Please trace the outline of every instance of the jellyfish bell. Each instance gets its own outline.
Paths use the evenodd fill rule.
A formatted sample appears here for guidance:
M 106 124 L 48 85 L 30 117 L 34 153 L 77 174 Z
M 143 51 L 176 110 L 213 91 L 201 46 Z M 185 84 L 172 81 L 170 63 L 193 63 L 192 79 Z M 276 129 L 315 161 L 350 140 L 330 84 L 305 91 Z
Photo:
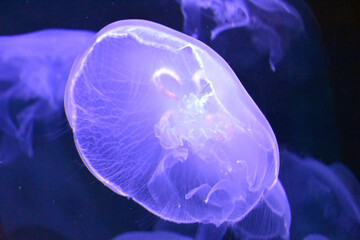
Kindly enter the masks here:
M 217 53 L 196 39 L 156 23 L 143 20 L 124 20 L 110 24 L 100 31 L 85 51 L 79 55 L 72 68 L 65 91 L 65 109 L 68 120 L 73 130 L 75 143 L 82 160 L 95 177 L 118 194 L 131 198 L 159 217 L 178 223 L 190 223 L 195 222 L 212 223 L 218 226 L 225 222 L 236 222 L 240 220 L 257 205 L 265 190 L 273 188 L 277 181 L 279 166 L 279 156 L 277 143 L 272 129 L 264 116 L 244 88 L 230 67 Z
M 232 225 L 232 230 L 237 239 L 289 239 L 290 234 L 291 216 L 290 206 L 284 189 L 280 181 L 277 181 L 276 185 L 270 190 L 265 192 L 263 198 L 257 206 L 242 220 Z
M 321 30 L 313 13 L 305 1 L 296 0 L 177 0 L 182 10 L 184 18 L 184 32 L 201 40 L 220 54 L 234 70 L 248 91 L 266 116 L 276 133 L 278 142 L 290 146 L 295 151 L 308 153 L 315 157 L 335 161 L 340 158 L 339 139 L 333 101 L 333 95 L 329 82 L 329 77 L 327 71 L 326 51 L 322 42 Z M 328 141 L 323 141 L 323 135 L 327 136 Z M 325 125 L 323 119 L 328 119 Z M 305 95 L 303 89 L 307 89 Z
M 180 224 L 162 220 L 158 221 L 154 229 L 158 231 L 169 231 L 192 237 L 198 240 L 203 239 L 209 240 L 230 239 L 289 239 L 290 235 L 291 216 L 290 207 L 285 191 L 280 181 L 277 181 L 274 187 L 264 193 L 263 198 L 259 201 L 258 205 L 251 210 L 243 219 L 237 222 L 229 223 L 224 223 L 219 226 L 216 226 L 212 224 L 205 224 L 201 223 L 197 224 Z

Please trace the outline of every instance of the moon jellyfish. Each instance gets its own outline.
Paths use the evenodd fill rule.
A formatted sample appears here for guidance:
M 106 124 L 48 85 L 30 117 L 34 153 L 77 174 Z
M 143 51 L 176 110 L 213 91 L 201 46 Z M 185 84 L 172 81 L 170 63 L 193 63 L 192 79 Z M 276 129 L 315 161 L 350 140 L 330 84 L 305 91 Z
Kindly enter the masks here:
M 75 61 L 68 80 L 65 93 L 65 109 L 68 120 L 73 130 L 75 143 L 82 160 L 95 177 L 116 193 L 133 199 L 154 214 L 164 219 L 179 223 L 212 223 L 218 226 L 225 222 L 234 223 L 244 218 L 259 202 L 265 193 L 271 189 L 280 190 L 274 187 L 277 181 L 279 166 L 278 146 L 272 129 L 264 116 L 244 88 L 230 67 L 218 54 L 201 42 L 184 34 L 152 22 L 141 20 L 125 20 L 111 24 L 100 31 L 89 46 Z
M 317 160 L 309 158 L 303 159 L 288 151 L 281 151 L 281 170 L 279 176 L 284 185 L 290 203 L 292 216 L 291 239 L 302 239 L 308 235 L 308 239 L 347 239 L 360 239 L 360 194 L 359 196 L 360 185 L 355 176 L 344 165 L 337 163 L 327 166 Z
M 303 29 L 303 22 L 297 10 L 283 0 L 226 0 L 222 1 L 218 0 L 182 0 L 180 1 L 184 18 L 184 32 L 189 35 L 206 42 L 210 39 L 213 40 L 221 33 L 233 28 L 243 28 L 250 33 L 252 43 L 260 53 L 268 55 L 270 67 L 274 72 L 276 66 L 282 58 L 285 50 L 289 47 L 290 40 L 298 35 Z M 243 34 L 236 42 L 241 45 L 247 34 Z M 250 45 L 246 45 L 248 49 Z
M 156 225 L 155 230 L 176 232 L 181 234 L 185 234 L 198 240 L 202 239 L 206 240 L 217 239 L 215 240 L 222 239 L 233 236 L 236 239 L 289 239 L 291 222 L 290 207 L 284 190 L 279 180 L 272 189 L 264 194 L 263 198 L 256 207 L 254 207 L 241 221 L 234 223 L 225 223 L 217 227 L 212 224 L 177 224 L 162 220 L 158 221 Z
M 12 161 L 18 154 L 23 153 L 29 156 L 33 155 L 32 141 L 34 125 L 35 122 L 40 121 L 47 123 L 51 122 L 56 123 L 63 119 L 63 97 L 66 83 L 72 63 L 82 46 L 93 34 L 87 31 L 59 30 L 45 30 L 32 33 L 14 36 L 0 36 L 0 43 L 0 155 L 1 163 L 5 164 Z
M 180 235 L 176 233 L 169 232 L 163 231 L 156 231 L 154 232 L 135 232 L 125 233 L 118 236 L 113 239 L 114 240 L 136 240 L 140 239 L 145 240 L 192 240 L 192 238 Z

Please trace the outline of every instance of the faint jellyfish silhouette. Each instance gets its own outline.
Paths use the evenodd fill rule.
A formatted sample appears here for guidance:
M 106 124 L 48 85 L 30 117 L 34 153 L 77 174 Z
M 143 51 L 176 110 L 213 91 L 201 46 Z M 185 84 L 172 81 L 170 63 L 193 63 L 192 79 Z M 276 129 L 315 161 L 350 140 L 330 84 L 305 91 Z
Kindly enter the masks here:
M 332 161 L 338 161 L 340 156 L 339 141 L 332 94 L 326 70 L 327 69 L 321 37 L 321 31 L 311 10 L 304 1 L 298 0 L 179 0 L 184 17 L 184 32 L 197 38 L 207 44 L 217 52 L 228 62 L 258 105 L 262 110 L 276 132 L 279 143 L 290 145 L 297 151 L 307 152 L 314 156 Z M 278 72 L 270 71 L 269 62 L 272 69 L 276 68 Z M 329 141 L 322 141 L 324 135 L 328 137 Z M 305 97 L 302 90 L 307 88 Z M 328 119 L 324 125 L 323 118 Z
M 296 239 L 302 239 L 306 237 L 309 239 L 322 239 L 321 236 L 331 239 L 360 239 L 360 194 L 359 196 L 360 184 L 352 172 L 340 163 L 334 163 L 328 167 L 315 159 L 307 158 L 303 159 L 290 152 L 283 150 L 281 153 L 281 167 L 280 176 L 287 193 L 291 208 L 293 224 L 291 230 L 291 235 Z M 297 188 L 293 186 L 301 186 L 301 191 Z
M 291 39 L 297 36 L 303 29 L 303 22 L 297 10 L 284 1 L 280 0 L 184 0 L 178 0 L 181 5 L 184 18 L 184 32 L 187 34 L 205 42 L 213 40 L 221 33 L 233 28 L 242 28 L 250 33 L 252 43 L 256 48 L 260 54 L 268 55 L 270 67 L 274 72 L 276 66 L 280 61 L 289 45 Z M 235 41 L 240 45 L 246 35 L 244 33 L 241 38 Z M 258 55 L 254 52 L 251 56 L 247 57 L 246 61 Z M 248 49 L 251 46 L 246 45 Z
M 181 235 L 176 233 L 165 231 L 156 231 L 152 232 L 132 232 L 121 234 L 112 239 L 115 240 L 140 240 L 138 239 L 145 240 L 192 240 L 192 238 L 184 236 Z
M 180 223 L 212 223 L 218 226 L 225 222 L 233 223 L 239 221 L 256 206 L 268 190 L 280 191 L 276 186 L 279 164 L 278 147 L 274 134 L 266 119 L 247 93 L 231 69 L 219 55 L 198 40 L 158 24 L 142 20 L 126 20 L 111 24 L 99 32 L 95 40 L 75 61 L 65 90 L 65 108 L 68 119 L 74 133 L 75 144 L 81 157 L 88 168 L 99 180 L 118 194 L 132 198 L 151 212 L 164 219 Z
M 63 97 L 66 83 L 72 63 L 82 46 L 94 34 L 87 31 L 59 30 L 45 30 L 32 33 L 14 36 L 0 36 L 0 43 L 0 155 L 1 163 L 5 164 L 10 162 L 17 157 L 20 153 L 24 153 L 29 156 L 33 155 L 32 143 L 34 124 L 37 120 L 46 123 L 52 122 L 55 125 L 60 126 L 59 122 L 64 121 L 63 104 Z

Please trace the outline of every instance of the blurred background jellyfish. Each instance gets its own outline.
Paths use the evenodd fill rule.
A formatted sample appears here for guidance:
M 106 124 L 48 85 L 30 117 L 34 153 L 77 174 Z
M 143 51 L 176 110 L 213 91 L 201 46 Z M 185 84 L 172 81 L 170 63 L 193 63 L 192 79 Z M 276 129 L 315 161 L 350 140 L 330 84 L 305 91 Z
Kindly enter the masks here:
M 307 235 L 304 239 L 305 240 L 328 240 L 330 239 L 322 235 L 318 234 L 309 234 L 311 235 Z
M 245 87 L 276 131 L 277 139 L 279 143 L 296 152 L 312 154 L 316 158 L 328 159 L 326 161 L 338 161 L 340 154 L 334 108 L 333 98 L 326 71 L 327 67 L 324 58 L 324 51 L 317 22 L 308 6 L 303 1 L 291 0 L 287 1 L 271 0 L 266 1 L 256 0 L 227 0 L 223 1 L 213 0 L 184 0 L 180 2 L 184 19 L 184 32 L 204 42 L 221 55 L 233 69 Z M 328 137 L 329 141 L 323 141 L 324 134 Z
M 181 4 L 184 17 L 184 32 L 203 41 L 213 40 L 221 33 L 236 28 L 243 28 L 247 30 L 250 35 L 253 45 L 259 52 L 254 51 L 251 55 L 250 59 L 254 56 L 263 54 L 268 56 L 270 68 L 275 71 L 277 65 L 283 57 L 283 53 L 289 46 L 289 41 L 303 31 L 303 23 L 301 17 L 293 7 L 284 1 L 278 0 L 188 0 L 181 0 Z M 242 40 L 238 39 L 233 42 L 240 45 Z M 250 65 L 249 57 L 241 59 L 247 61 Z M 247 45 L 247 49 L 251 49 L 251 46 Z
M 15 36 L 4 36 L 0 37 L 0 149 L 0 165 L 9 163 L 19 155 L 24 154 L 28 156 L 33 156 L 33 144 L 32 146 L 34 128 L 37 121 L 42 121 L 44 124 L 41 129 L 37 129 L 38 135 L 44 135 L 55 138 L 58 134 L 66 125 L 64 121 L 63 106 L 63 97 L 66 81 L 73 61 L 85 42 L 94 34 L 87 31 L 57 30 L 45 30 L 32 33 Z
M 242 219 L 258 204 L 264 193 L 266 205 L 271 209 L 290 210 L 280 205 L 288 203 L 281 184 L 277 183 L 279 161 L 277 142 L 270 126 L 260 111 L 240 83 L 233 71 L 219 55 L 199 41 L 164 26 L 152 22 L 140 20 L 127 20 L 114 23 L 101 30 L 91 44 L 75 61 L 65 90 L 65 103 L 66 115 L 73 130 L 75 143 L 81 157 L 88 168 L 99 180 L 118 194 L 130 197 L 156 215 L 164 219 L 179 223 L 212 223 L 218 226 L 225 222 L 234 223 Z M 290 213 L 286 212 L 287 220 L 290 221 Z M 237 106 L 232 105 L 233 101 L 237 101 Z
M 280 180 L 265 188 L 255 190 L 262 195 L 240 221 L 225 221 L 217 226 L 209 223 L 180 224 L 166 221 L 153 215 L 134 202 L 115 194 L 98 181 L 94 181 L 93 176 L 83 165 L 74 146 L 73 135 L 68 130 L 62 105 L 65 83 L 75 56 L 95 41 L 87 42 L 95 34 L 82 31 L 58 30 L 47 30 L 24 35 L 0 38 L 0 162 L 0 239 L 12 240 L 19 239 L 111 239 L 123 232 L 163 230 L 194 239 L 359 239 L 359 181 L 349 172 L 353 170 L 358 177 L 359 139 L 359 108 L 357 103 L 358 89 L 355 84 L 359 75 L 357 66 L 359 34 L 357 8 L 360 3 L 353 1 L 306 1 L 315 12 L 318 22 L 307 5 L 301 0 L 265 1 L 256 0 L 230 1 L 151 0 L 95 1 L 6 1 L 0 1 L 0 35 L 11 35 L 52 28 L 90 29 L 96 31 L 109 23 L 123 19 L 147 19 L 186 33 L 201 40 L 222 56 L 260 109 L 275 132 L 279 145 L 288 150 L 280 153 Z M 189 115 L 190 110 L 199 109 L 201 101 L 194 101 L 211 92 L 200 74 L 192 74 L 200 64 L 187 66 L 188 74 L 177 74 L 181 64 L 175 70 L 161 69 L 154 74 L 149 88 L 161 101 L 158 107 L 173 106 L 176 111 L 163 113 L 152 111 L 163 121 L 157 121 L 156 135 L 151 144 L 158 142 L 166 153 L 159 158 L 166 164 L 155 166 L 145 165 L 157 173 L 149 186 L 134 181 L 121 190 L 127 191 L 137 185 L 137 189 L 127 192 L 129 197 L 147 191 L 159 204 L 158 189 L 176 179 L 191 179 L 178 187 L 178 195 L 172 196 L 177 200 L 186 191 L 189 204 L 181 205 L 180 213 L 185 209 L 195 209 L 194 200 L 205 200 L 217 207 L 228 200 L 225 193 L 236 194 L 231 185 L 220 184 L 212 194 L 206 194 L 207 186 L 189 189 L 191 181 L 215 181 L 215 174 L 208 178 L 205 171 L 215 170 L 200 168 L 203 174 L 190 178 L 198 168 L 192 168 L 189 172 L 168 171 L 173 178 L 164 183 L 161 172 L 185 163 L 194 154 L 183 149 L 191 146 L 184 144 L 180 151 L 174 151 L 180 133 L 186 132 L 187 139 L 202 140 L 201 136 L 230 137 L 228 132 L 212 135 L 205 131 L 197 135 L 191 135 L 191 120 L 201 127 L 205 122 L 216 133 L 224 127 L 236 126 L 227 113 L 203 117 Z M 100 98 L 91 100 L 84 110 L 92 104 L 99 113 L 107 111 L 104 107 L 112 104 L 110 98 L 102 98 L 111 91 L 119 91 L 106 84 L 100 87 L 107 94 L 94 90 Z M 169 65 L 190 59 L 196 52 L 187 47 L 177 57 L 163 49 L 164 62 Z M 115 126 L 109 132 L 117 131 L 114 136 L 106 133 L 100 144 L 104 149 L 112 145 L 126 145 L 133 149 L 128 143 L 139 136 L 130 131 L 124 141 L 112 143 L 105 142 L 121 133 Z M 107 49 L 119 48 L 119 44 L 113 44 L 113 37 L 109 36 L 98 43 L 97 59 L 109 54 L 115 59 L 116 54 Z M 147 128 L 146 123 L 154 119 L 141 117 L 149 108 L 140 112 L 130 111 L 128 115 L 142 124 L 140 130 Z M 139 75 L 156 66 L 153 60 L 152 65 L 130 70 Z M 198 91 L 178 106 L 180 96 L 187 95 L 191 87 Z M 94 61 L 89 65 L 95 72 L 83 71 L 102 79 Z M 123 156 L 129 159 L 150 155 L 143 151 Z M 243 101 L 228 101 L 229 110 L 239 108 Z M 150 174 L 140 166 L 137 173 L 144 178 Z M 119 164 L 110 169 L 105 163 L 95 167 L 116 171 Z M 103 118 L 105 122 L 119 123 L 119 118 Z M 137 91 L 143 86 L 133 84 L 128 92 Z M 207 223 L 216 220 L 205 215 L 202 220 Z M 141 50 L 151 51 L 157 47 L 146 47 L 139 45 Z M 104 156 L 113 158 L 112 151 L 103 151 Z M 341 160 L 350 170 L 339 164 L 328 164 Z M 133 169 L 135 161 L 131 161 L 125 169 Z M 123 95 L 115 101 L 123 104 L 121 100 L 130 96 Z M 96 138 L 84 138 L 80 141 L 91 142 Z M 205 209 L 192 215 L 204 216 Z M 143 95 L 145 104 L 150 104 L 149 98 Z M 113 64 L 104 67 L 109 73 Z M 209 148 L 211 155 L 219 149 Z M 112 114 L 123 114 L 114 108 Z M 112 74 L 120 74 L 120 66 Z M 213 105 L 213 113 L 221 109 Z M 230 173 L 223 180 L 232 180 Z M 213 210 L 213 217 L 222 216 Z M 311 160 L 298 156 L 312 156 Z M 77 124 L 88 126 L 88 121 Z M 286 191 L 289 201 L 282 196 Z M 201 147 L 196 146 L 197 152 L 201 153 Z M 173 121 L 181 118 L 188 121 Z M 183 75 L 192 76 L 184 80 Z M 103 106 L 98 99 L 107 103 Z M 93 126 L 89 131 L 97 131 Z M 150 237 L 155 233 L 145 233 Z

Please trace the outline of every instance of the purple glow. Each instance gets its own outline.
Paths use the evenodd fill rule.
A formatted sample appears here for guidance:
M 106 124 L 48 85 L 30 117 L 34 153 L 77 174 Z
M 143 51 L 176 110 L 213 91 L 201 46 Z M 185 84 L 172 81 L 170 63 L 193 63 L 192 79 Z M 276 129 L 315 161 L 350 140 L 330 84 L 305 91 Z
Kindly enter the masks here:
M 286 194 L 280 181 L 278 181 L 274 188 L 268 192 L 264 194 L 263 201 L 257 206 L 241 221 L 237 223 L 232 226 L 232 230 L 237 238 L 242 239 L 289 239 L 289 231 L 291 223 L 291 218 L 289 202 L 288 202 Z
M 215 240 L 224 239 L 224 237 L 227 232 L 231 232 L 235 239 L 289 239 L 289 230 L 291 222 L 290 207 L 284 190 L 279 180 L 276 185 L 269 191 L 264 194 L 263 198 L 255 208 L 250 212 L 241 221 L 234 223 L 225 223 L 217 227 L 212 224 L 177 224 L 162 220 L 157 223 L 155 230 L 170 231 L 188 235 L 198 240 L 202 239 L 210 240 L 214 239 Z
M 63 114 L 62 110 L 63 106 L 63 98 L 65 86 L 72 63 L 84 43 L 94 34 L 87 31 L 59 30 L 47 30 L 26 34 L 14 36 L 0 36 L 0 123 L 1 127 L 0 134 L 0 163 L 6 164 L 10 162 L 23 152 L 28 156 L 33 156 L 32 140 L 33 134 L 34 122 L 39 121 L 46 122 L 54 122 L 60 125 Z
M 154 232 L 133 232 L 122 234 L 114 238 L 113 240 L 140 240 L 138 239 L 145 240 L 192 240 L 192 238 L 180 235 L 175 233 L 163 231 L 156 231 Z
M 293 235 L 300 239 L 310 235 L 307 239 L 325 239 L 325 236 L 330 239 L 358 239 L 360 235 L 360 197 L 359 193 L 360 185 L 356 177 L 352 174 L 350 170 L 340 163 L 333 163 L 329 167 L 313 158 L 301 158 L 290 152 L 285 150 L 281 152 L 281 165 L 280 178 L 284 185 L 290 203 L 292 215 L 292 226 L 291 231 Z
M 269 56 L 269 65 L 274 72 L 276 66 L 284 56 L 285 50 L 289 45 L 290 39 L 298 35 L 303 29 L 303 23 L 300 15 L 292 6 L 281 0 L 183 0 L 179 1 L 181 4 L 184 17 L 184 32 L 189 35 L 206 42 L 209 37 L 213 40 L 221 33 L 235 28 L 243 28 L 251 32 L 252 42 L 258 51 Z M 238 42 L 242 42 L 239 38 Z
M 226 62 L 215 52 L 200 41 L 158 24 L 142 20 L 124 20 L 109 25 L 99 32 L 96 38 L 77 60 L 74 64 L 67 85 L 65 95 L 65 107 L 67 116 L 74 133 L 76 146 L 85 164 L 98 179 L 118 194 L 132 198 L 153 213 L 164 219 L 180 223 L 204 222 L 219 225 L 225 222 L 237 222 L 256 206 L 266 192 L 276 184 L 279 166 L 279 160 L 277 143 L 269 123 L 247 93 L 236 76 Z M 281 188 L 274 187 L 274 191 L 281 196 Z

